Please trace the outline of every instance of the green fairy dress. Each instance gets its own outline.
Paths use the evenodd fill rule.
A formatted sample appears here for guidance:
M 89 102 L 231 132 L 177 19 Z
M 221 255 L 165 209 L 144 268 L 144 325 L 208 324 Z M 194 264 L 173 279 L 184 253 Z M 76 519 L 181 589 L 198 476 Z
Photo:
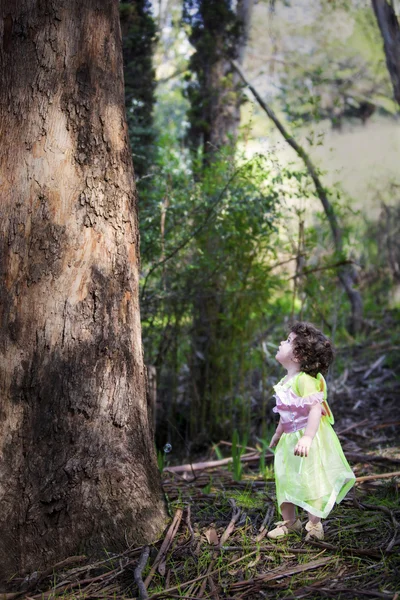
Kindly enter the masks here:
M 275 471 L 276 491 L 279 510 L 283 502 L 290 502 L 321 518 L 325 518 L 330 512 L 335 504 L 341 501 L 354 484 L 355 477 L 345 457 L 338 438 L 332 427 L 334 419 L 326 400 L 327 396 L 326 382 L 320 373 L 316 378 L 302 372 L 285 383 L 278 383 L 274 388 L 276 395 L 276 406 L 273 411 L 279 413 L 282 426 L 284 431 L 276 448 L 274 467 Z M 294 449 L 298 441 L 304 434 L 310 408 L 317 403 L 321 403 L 326 413 L 321 420 L 307 457 L 294 456 Z

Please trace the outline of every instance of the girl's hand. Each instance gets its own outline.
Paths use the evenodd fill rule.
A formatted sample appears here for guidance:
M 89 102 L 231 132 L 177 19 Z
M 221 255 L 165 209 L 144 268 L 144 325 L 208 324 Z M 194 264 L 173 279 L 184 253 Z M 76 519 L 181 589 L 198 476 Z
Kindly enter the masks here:
M 269 447 L 271 448 L 275 447 L 278 443 L 280 439 L 281 435 L 276 433 L 275 433 L 272 438 L 270 442 Z
M 294 455 L 307 457 L 313 440 L 310 436 L 304 435 L 297 443 L 294 450 Z

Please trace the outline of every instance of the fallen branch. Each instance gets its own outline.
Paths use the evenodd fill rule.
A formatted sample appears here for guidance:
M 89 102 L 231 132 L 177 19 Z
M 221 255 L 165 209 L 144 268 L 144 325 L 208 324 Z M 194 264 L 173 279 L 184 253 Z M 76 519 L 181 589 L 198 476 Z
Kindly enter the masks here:
M 383 479 L 395 477 L 400 477 L 400 471 L 395 472 L 382 474 L 369 475 L 367 476 L 356 477 L 356 483 L 358 483 L 366 481 L 370 481 L 379 479 Z
M 162 592 L 158 592 L 150 596 L 148 600 L 153 600 L 160 597 L 164 596 L 175 590 L 180 589 L 184 586 L 187 586 L 202 580 L 205 578 L 213 575 L 220 572 L 223 568 L 228 569 L 235 564 L 250 557 L 259 552 L 258 548 L 257 550 L 251 552 L 231 562 L 226 565 L 208 573 L 208 572 L 200 576 L 188 581 L 179 583 L 179 584 L 164 590 Z
M 159 564 L 167 552 L 178 530 L 183 514 L 183 510 L 178 508 L 175 513 L 174 518 L 169 528 L 166 536 L 162 544 L 154 562 L 144 584 L 147 589 L 156 570 Z
M 256 546 L 246 546 L 246 548 L 256 550 L 261 553 L 268 552 L 273 552 L 282 553 L 286 555 L 289 554 L 310 554 L 310 550 L 304 549 L 295 548 L 287 547 L 281 547 L 277 545 L 271 545 L 264 545 L 260 547 Z M 229 551 L 238 552 L 244 549 L 240 546 L 225 546 L 221 549 L 224 551 Z
M 388 507 L 381 505 L 374 505 L 365 503 L 361 503 L 361 508 L 369 510 L 376 510 L 384 512 L 385 514 L 389 516 L 392 522 L 394 532 L 391 540 L 386 548 L 386 552 L 390 552 L 397 539 L 397 533 L 400 526 L 393 513 Z
M 274 513 L 274 506 L 270 506 L 267 512 L 267 513 L 259 530 L 259 533 L 256 538 L 256 542 L 260 542 L 265 536 L 266 535 Z
M 179 473 L 186 471 L 193 471 L 202 470 L 210 468 L 213 468 L 232 463 L 234 458 L 229 457 L 227 458 L 213 461 L 209 461 L 196 463 L 190 463 L 173 467 L 167 467 L 163 469 L 163 472 Z M 250 462 L 255 461 L 260 459 L 260 452 L 254 453 L 255 452 L 241 455 L 240 460 L 244 462 Z
M 286 577 L 306 571 L 315 569 L 325 565 L 334 560 L 337 560 L 333 557 L 326 557 L 295 566 L 284 570 L 280 567 L 265 574 L 259 575 L 249 580 L 236 582 L 229 586 L 229 590 L 237 590 L 248 586 L 253 583 L 254 583 L 270 581 Z
M 370 376 L 372 372 L 378 368 L 384 361 L 386 359 L 386 355 L 383 355 L 377 359 L 366 372 L 363 377 L 364 382 L 369 376 Z
M 365 597 L 371 597 L 375 599 L 380 598 L 390 600 L 394 600 L 393 592 L 388 591 L 384 592 L 381 592 L 377 590 L 368 590 L 364 588 L 360 589 L 356 589 L 348 587 L 336 587 L 332 588 L 318 587 L 318 592 L 327 594 L 337 598 L 340 593 L 351 593 L 353 598 L 354 597 L 360 598 Z M 354 596 L 355 593 L 358 596 Z
M 354 423 L 345 429 L 338 432 L 337 435 L 340 436 L 358 427 L 368 424 L 370 421 L 370 419 L 368 418 L 356 423 Z
M 248 446 L 244 446 L 239 444 L 237 444 L 236 448 L 242 448 L 251 452 L 258 452 L 257 448 L 252 447 Z M 215 446 L 224 445 L 230 447 L 232 447 L 233 444 L 232 443 L 227 441 L 222 440 Z
M 232 517 L 228 526 L 222 535 L 219 542 L 219 547 L 223 546 L 223 545 L 227 540 L 233 531 L 235 527 L 235 525 L 237 521 L 241 515 L 242 511 L 237 507 L 235 502 L 234 499 L 230 499 L 230 503 L 233 508 L 233 513 Z
M 400 421 L 390 421 L 389 422 L 381 423 L 373 426 L 369 429 L 375 430 L 376 429 L 382 429 L 391 426 L 396 426 L 400 424 Z
M 400 464 L 400 459 L 383 456 L 375 455 L 365 455 L 357 453 L 346 451 L 346 457 L 352 461 L 357 462 L 371 462 L 369 463 L 376 462 L 391 462 L 396 464 Z
M 150 550 L 149 546 L 146 546 L 143 551 L 137 566 L 134 571 L 134 577 L 139 593 L 139 600 L 148 600 L 148 594 L 144 583 L 142 579 L 142 572 L 147 563 L 149 556 Z
M 347 547 L 349 548 L 335 546 L 326 542 L 310 540 L 309 539 L 308 543 L 313 546 L 333 551 L 339 553 L 343 553 L 353 555 L 368 556 L 372 558 L 382 558 L 382 550 L 355 548 Z

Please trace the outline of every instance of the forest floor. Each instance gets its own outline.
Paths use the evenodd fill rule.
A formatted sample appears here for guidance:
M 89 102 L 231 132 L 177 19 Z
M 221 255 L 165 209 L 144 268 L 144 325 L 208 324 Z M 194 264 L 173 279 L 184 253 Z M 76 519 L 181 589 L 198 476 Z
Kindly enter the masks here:
M 354 599 L 378 598 L 400 600 L 400 511 L 399 500 L 400 458 L 399 417 L 400 381 L 398 359 L 400 347 L 392 340 L 374 342 L 371 337 L 367 343 L 342 349 L 339 358 L 346 366 L 330 388 L 330 397 L 336 420 L 335 428 L 347 457 L 357 477 L 355 486 L 324 522 L 325 538 L 323 542 L 306 543 L 303 536 L 294 533 L 282 542 L 271 542 L 265 534 L 277 519 L 273 475 L 273 455 L 269 450 L 260 473 L 260 448 L 247 448 L 242 459 L 243 468 L 239 481 L 235 481 L 231 457 L 223 464 L 212 464 L 218 457 L 210 453 L 205 464 L 174 470 L 164 469 L 163 484 L 171 515 L 171 523 L 161 539 L 149 547 L 131 548 L 119 555 L 106 555 L 102 561 L 90 561 L 85 557 L 72 557 L 43 573 L 37 573 L 29 578 L 13 580 L 13 591 L 0 596 L 0 600 L 61 598 L 66 599 L 168 599 L 195 600 L 199 599 L 230 600 L 321 598 Z M 300 515 L 304 524 L 306 515 Z

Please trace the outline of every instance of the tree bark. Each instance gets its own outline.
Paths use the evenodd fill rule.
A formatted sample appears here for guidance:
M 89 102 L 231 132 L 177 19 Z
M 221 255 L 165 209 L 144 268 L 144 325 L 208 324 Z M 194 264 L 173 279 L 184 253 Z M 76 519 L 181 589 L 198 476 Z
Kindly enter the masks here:
M 139 242 L 133 169 L 126 128 L 118 0 L 14 0 L 0 0 L 0 140 L 0 427 L 0 577 L 41 568 L 79 551 L 96 554 L 105 550 L 118 551 L 131 544 L 153 541 L 165 524 L 166 514 L 148 418 L 138 299 Z
M 392 5 L 386 0 L 372 0 L 372 4 L 381 33 L 384 41 L 384 48 L 388 70 L 393 84 L 394 96 L 400 106 L 400 26 L 399 21 L 395 13 Z

